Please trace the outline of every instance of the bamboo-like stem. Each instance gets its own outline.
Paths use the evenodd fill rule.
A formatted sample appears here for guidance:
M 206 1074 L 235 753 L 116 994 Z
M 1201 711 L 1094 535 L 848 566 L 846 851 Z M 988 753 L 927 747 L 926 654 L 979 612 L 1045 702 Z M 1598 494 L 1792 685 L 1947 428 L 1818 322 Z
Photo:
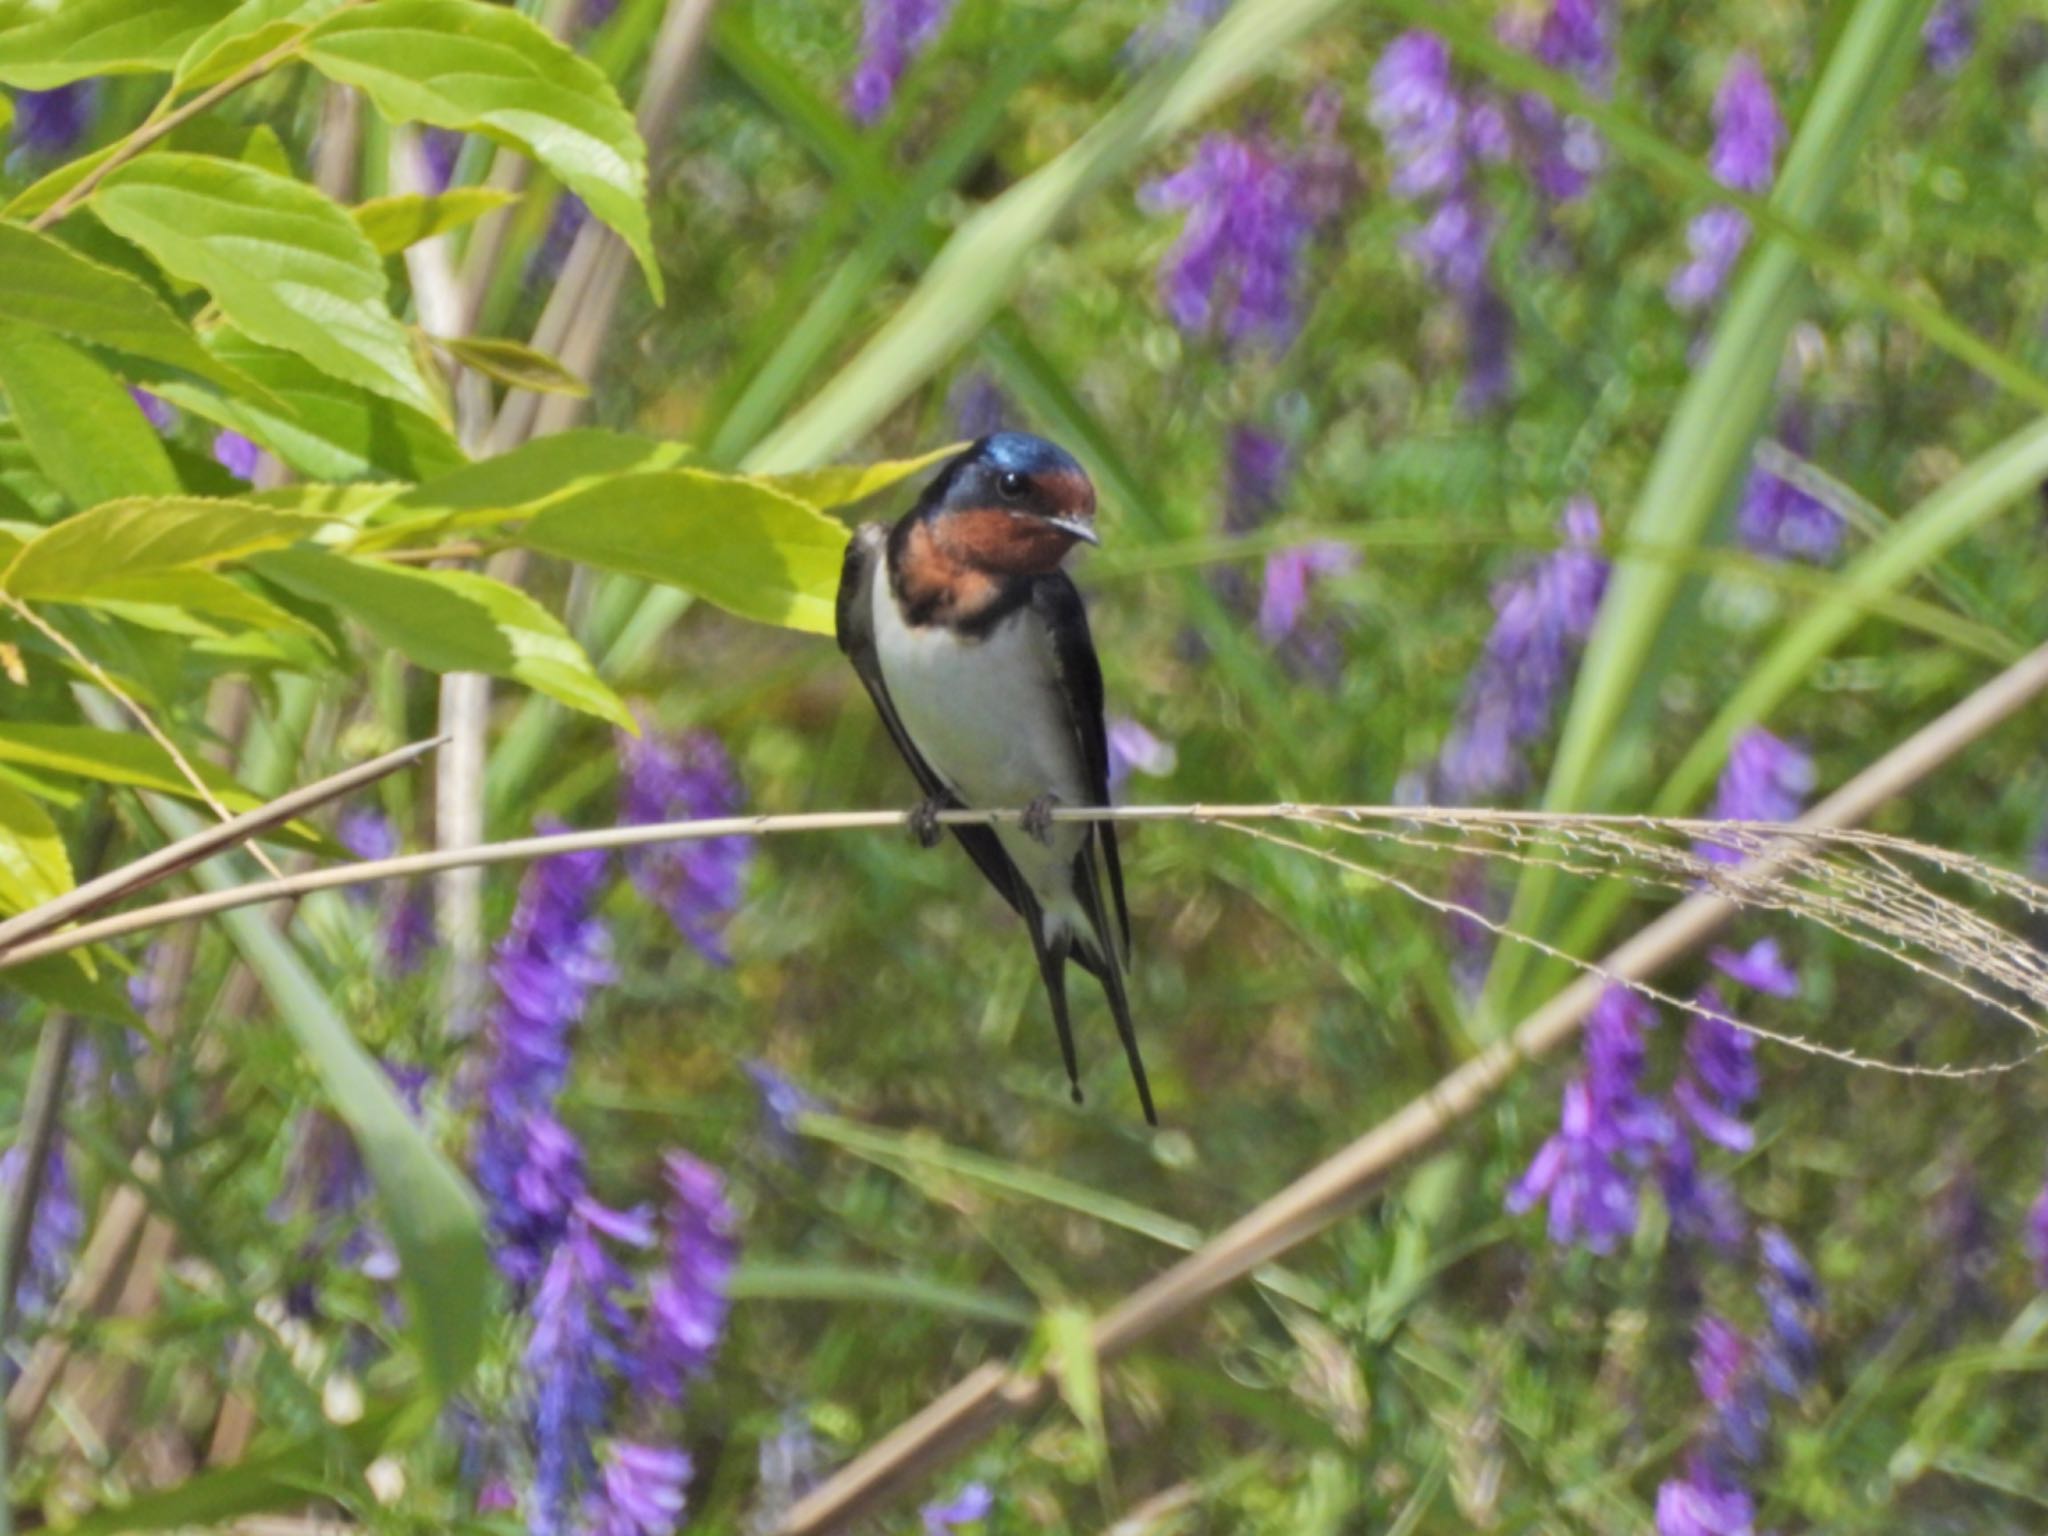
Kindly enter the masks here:
M 435 738 L 406 746 L 285 795 L 89 881 L 62 896 L 0 923 L 0 967 L 39 935 L 143 890 L 194 864 L 288 822 L 311 809 L 379 779 L 413 762 L 440 744 Z
M 1462 1065 L 1375 1127 L 1099 1317 L 1092 1336 L 1099 1357 L 1113 1358 L 1206 1303 L 1219 1292 L 1317 1234 L 1369 1197 L 1398 1169 L 1441 1144 L 1529 1062 L 1543 1058 L 1571 1040 L 1605 988 L 1600 976 L 1581 976 L 1527 1018 L 1505 1038 Z M 800 1500 L 775 1530 L 775 1536 L 817 1536 L 847 1527 L 896 1491 L 1050 1397 L 1051 1378 L 993 1363 L 974 1371 Z M 1861 821 L 2048 689 L 2048 646 L 2040 647 L 1869 766 L 1795 823 L 1806 831 L 1843 827 Z M 1607 974 L 1637 980 L 1653 975 L 1707 939 L 1739 910 L 1727 895 L 1697 893 L 1662 915 L 1611 952 L 1599 966 Z

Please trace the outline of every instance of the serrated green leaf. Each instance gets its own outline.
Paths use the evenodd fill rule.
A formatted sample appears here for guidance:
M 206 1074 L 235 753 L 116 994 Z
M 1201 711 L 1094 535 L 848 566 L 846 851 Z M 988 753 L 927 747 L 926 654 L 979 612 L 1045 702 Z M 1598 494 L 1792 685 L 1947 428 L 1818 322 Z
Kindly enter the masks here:
M 247 163 L 206 156 L 157 152 L 110 173 L 92 195 L 92 208 L 109 227 L 144 248 L 170 275 L 205 288 L 236 327 L 254 341 L 292 351 L 323 371 L 439 419 L 437 400 L 418 369 L 406 331 L 388 310 L 383 262 L 346 211 L 312 187 Z
M 244 388 L 248 381 L 214 358 L 202 345 L 189 326 L 144 284 L 129 274 L 91 259 L 52 238 L 15 223 L 0 222 L 0 318 L 36 327 L 139 358 L 159 362 L 211 380 L 230 390 Z
M 434 342 L 461 363 L 508 386 L 536 392 L 585 397 L 590 393 L 587 383 L 556 358 L 524 344 L 501 338 L 435 338 Z
M 41 0 L 21 8 L 0 33 L 0 84 L 23 89 L 45 90 L 93 75 L 162 71 L 171 68 L 191 41 L 233 8 L 236 0 Z
M 823 634 L 832 633 L 837 583 L 848 535 L 843 525 L 774 488 L 742 478 L 688 468 L 626 474 L 549 504 L 517 534 L 518 541 L 541 552 L 684 589 L 744 617 Z
M 281 548 L 315 533 L 326 524 L 323 519 L 237 501 L 190 497 L 134 498 L 103 504 L 51 526 L 23 546 L 0 575 L 0 588 L 26 599 L 60 601 L 95 595 L 105 583 L 186 566 L 205 566 Z
M 22 912 L 71 890 L 75 883 L 65 845 L 52 819 L 34 799 L 11 784 L 0 783 L 0 909 L 10 914 Z
M 178 60 L 174 73 L 174 85 L 181 91 L 198 91 L 226 79 L 250 63 L 304 35 L 348 0 L 246 0 L 192 41 Z
M 0 762 L 39 774 L 54 774 L 197 799 L 196 792 L 166 751 L 145 735 L 80 726 L 9 721 L 0 723 Z M 203 759 L 188 758 L 201 781 L 220 803 L 235 814 L 258 808 L 264 801 L 221 769 Z
M 394 255 L 417 243 L 464 226 L 487 213 L 517 201 L 517 194 L 500 188 L 477 186 L 450 189 L 436 194 L 408 193 L 369 199 L 350 210 L 364 234 L 382 255 Z
M 658 301 L 663 290 L 646 211 L 646 153 L 635 125 L 606 76 L 517 11 L 450 0 L 377 0 L 326 21 L 308 40 L 304 57 L 328 77 L 362 89 L 385 117 L 482 134 L 534 157 L 587 204 L 593 214 L 615 230 L 636 256 Z
M 816 469 L 758 476 L 756 480 L 822 511 L 855 504 L 962 452 L 969 445 L 955 442 L 912 459 L 885 461 L 867 465 L 828 466 Z
M 509 453 L 458 468 L 387 499 L 372 515 L 371 524 L 351 547 L 357 551 L 389 547 L 442 531 L 486 527 L 534 514 L 542 507 L 599 481 L 634 470 L 670 468 L 688 456 L 685 445 L 599 429 L 578 429 L 530 441 Z
M 440 422 L 404 404 L 332 376 L 296 354 L 257 344 L 227 327 L 209 334 L 208 346 L 220 361 L 249 379 L 267 398 L 244 394 L 225 397 L 175 382 L 152 383 L 152 388 L 175 405 L 248 436 L 307 477 L 328 482 L 397 477 L 414 481 L 446 473 L 467 463 L 458 442 Z
M 299 597 L 330 606 L 363 624 L 372 634 L 424 668 L 439 672 L 477 671 L 519 680 L 563 703 L 632 730 L 632 716 L 559 621 L 525 593 L 486 576 L 464 571 L 417 569 L 306 548 L 262 556 L 253 563 L 263 577 Z
M 175 494 L 182 489 L 163 444 L 124 385 L 89 354 L 55 334 L 13 322 L 0 322 L 0 391 L 6 395 L 15 424 L 40 468 L 75 506 L 88 507 L 118 496 Z
M 204 619 L 220 619 L 232 626 L 268 634 L 294 634 L 326 648 L 326 640 L 319 630 L 271 601 L 218 574 L 194 567 L 164 571 L 137 573 L 101 580 L 91 595 L 75 599 L 76 605 L 105 611 L 152 628 L 213 638 L 221 633 Z

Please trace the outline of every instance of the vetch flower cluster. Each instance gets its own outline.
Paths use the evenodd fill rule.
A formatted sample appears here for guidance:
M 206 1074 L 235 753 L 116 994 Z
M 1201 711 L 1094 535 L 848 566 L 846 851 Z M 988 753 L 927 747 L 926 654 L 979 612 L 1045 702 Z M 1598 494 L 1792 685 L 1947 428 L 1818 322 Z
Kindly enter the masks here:
M 845 99 L 848 112 L 860 124 L 870 125 L 884 114 L 910 64 L 934 41 L 950 16 L 953 0 L 864 0 L 861 57 L 847 85 Z
M 1751 55 L 1737 52 L 1729 64 L 1714 102 L 1715 137 L 1708 165 L 1716 180 L 1737 191 L 1759 196 L 1769 189 L 1787 131 L 1767 81 Z M 1714 205 L 1695 217 L 1688 229 L 1689 262 L 1673 276 L 1666 291 L 1672 303 L 1684 311 L 1704 308 L 1720 294 L 1746 243 L 1749 231 L 1748 215 L 1730 205 Z
M 1796 818 L 1816 783 L 1812 757 L 1800 746 L 1784 740 L 1759 727 L 1751 727 L 1736 739 L 1720 780 L 1711 816 L 1722 821 L 1788 822 Z M 1710 842 L 1696 843 L 1696 852 L 1712 862 L 1734 864 L 1748 857 L 1740 849 Z
M 1467 803 L 1515 788 L 1525 779 L 1524 749 L 1547 732 L 1571 660 L 1592 629 L 1607 580 L 1609 564 L 1597 551 L 1601 528 L 1598 510 L 1583 496 L 1568 503 L 1560 523 L 1567 543 L 1553 554 L 1522 569 L 1496 585 L 1491 596 L 1497 617 L 1465 691 L 1452 732 L 1441 750 L 1435 772 L 1435 790 L 1453 803 Z
M 1557 0 L 1537 13 L 1513 6 L 1503 13 L 1499 28 L 1502 39 L 1603 97 L 1611 90 L 1614 64 L 1611 11 L 1605 0 Z M 1584 194 L 1605 164 L 1605 142 L 1589 120 L 1564 114 L 1544 96 L 1529 92 L 1516 98 L 1514 116 L 1516 148 L 1544 196 L 1556 202 L 1571 201 Z
M 1939 0 L 1923 25 L 1921 38 L 1928 66 L 1937 76 L 1950 77 L 1960 72 L 1974 50 L 1977 33 L 1978 0 Z
M 1752 467 L 1738 508 L 1736 534 L 1745 549 L 1771 560 L 1796 559 L 1818 564 L 1831 560 L 1841 547 L 1845 521 L 1835 509 L 1787 479 L 1758 465 Z M 1794 452 L 1803 448 L 1803 429 L 1796 418 L 1790 418 L 1781 426 L 1780 439 Z
M 737 774 L 723 744 L 708 730 L 665 736 L 643 725 L 642 736 L 617 735 L 623 771 L 620 810 L 623 821 L 637 826 L 668 821 L 730 817 L 742 811 L 744 800 Z M 723 932 L 741 897 L 756 841 L 748 836 L 731 836 L 640 847 L 626 853 L 626 865 L 636 889 L 669 916 L 678 931 L 707 959 L 718 966 L 730 963 Z
M 72 152 L 84 138 L 99 113 L 103 82 L 90 77 L 44 91 L 22 91 L 13 96 L 13 142 L 23 153 L 40 158 L 57 158 Z
M 16 1288 L 18 1315 L 27 1323 L 44 1317 L 56 1303 L 68 1279 L 84 1229 L 84 1217 L 72 1175 L 65 1137 L 59 1132 L 51 1140 L 26 1249 L 26 1260 Z M 10 1210 L 16 1200 L 28 1159 L 28 1148 L 18 1142 L 0 1154 L 0 1197 Z

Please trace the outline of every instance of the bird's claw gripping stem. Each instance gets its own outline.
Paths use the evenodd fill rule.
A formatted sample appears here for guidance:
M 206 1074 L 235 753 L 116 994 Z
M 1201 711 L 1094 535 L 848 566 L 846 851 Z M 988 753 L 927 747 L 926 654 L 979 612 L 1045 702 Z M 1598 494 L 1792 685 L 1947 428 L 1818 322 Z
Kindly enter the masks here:
M 1053 846 L 1053 827 L 1052 812 L 1059 802 L 1057 796 L 1047 793 L 1036 797 L 1023 811 L 1020 824 L 1024 832 L 1045 846 Z
M 927 797 L 916 805 L 910 813 L 909 828 L 921 848 L 930 849 L 935 847 L 943 840 L 943 828 L 938 819 L 940 811 L 944 808 L 937 798 Z

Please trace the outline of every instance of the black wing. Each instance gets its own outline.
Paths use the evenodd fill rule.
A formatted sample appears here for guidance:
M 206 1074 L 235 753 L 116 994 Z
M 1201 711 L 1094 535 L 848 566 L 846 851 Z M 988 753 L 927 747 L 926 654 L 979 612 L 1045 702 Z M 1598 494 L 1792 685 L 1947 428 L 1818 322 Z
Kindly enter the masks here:
M 1032 604 L 1052 640 L 1064 698 L 1068 701 L 1092 805 L 1105 808 L 1111 806 L 1102 674 L 1080 594 L 1066 574 L 1056 571 L 1034 580 Z M 1106 821 L 1093 824 L 1115 910 L 1122 960 L 1129 966 L 1131 949 L 1129 923 L 1115 825 Z
M 886 559 L 888 528 L 872 522 L 857 529 L 846 550 L 836 605 L 836 636 L 840 649 L 850 659 L 898 750 L 926 796 L 947 808 L 964 808 L 916 748 L 895 709 L 882 674 L 874 636 L 872 598 L 875 563 Z M 1026 921 L 1035 921 L 1021 895 L 1024 885 L 991 827 L 969 825 L 949 828 L 993 887 Z

